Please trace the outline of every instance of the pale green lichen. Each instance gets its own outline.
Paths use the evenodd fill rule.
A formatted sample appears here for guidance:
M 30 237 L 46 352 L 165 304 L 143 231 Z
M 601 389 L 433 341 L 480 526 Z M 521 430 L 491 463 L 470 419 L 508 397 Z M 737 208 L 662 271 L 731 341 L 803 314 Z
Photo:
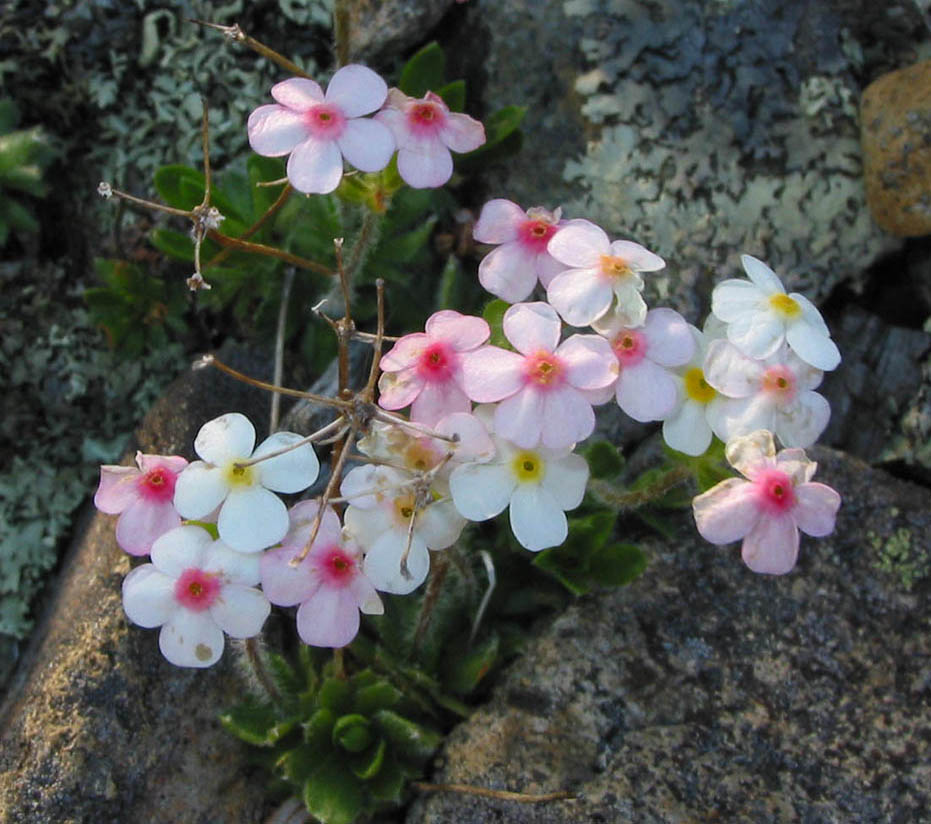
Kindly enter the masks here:
M 919 582 L 931 575 L 931 557 L 927 550 L 914 542 L 911 530 L 906 527 L 900 527 L 889 536 L 881 536 L 872 531 L 868 533 L 867 538 L 878 557 L 873 563 L 874 567 L 882 572 L 895 576 L 903 589 L 908 592 Z

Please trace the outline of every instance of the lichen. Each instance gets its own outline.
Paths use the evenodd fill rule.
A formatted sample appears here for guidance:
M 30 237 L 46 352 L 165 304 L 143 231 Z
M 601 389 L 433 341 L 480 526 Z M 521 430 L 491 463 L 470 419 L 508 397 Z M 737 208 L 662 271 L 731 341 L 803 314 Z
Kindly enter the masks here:
M 906 527 L 900 527 L 890 535 L 884 537 L 872 531 L 867 534 L 867 538 L 878 557 L 873 566 L 880 571 L 895 576 L 905 592 L 911 591 L 915 584 L 927 578 L 931 572 L 931 558 L 926 549 L 914 543 L 911 530 Z

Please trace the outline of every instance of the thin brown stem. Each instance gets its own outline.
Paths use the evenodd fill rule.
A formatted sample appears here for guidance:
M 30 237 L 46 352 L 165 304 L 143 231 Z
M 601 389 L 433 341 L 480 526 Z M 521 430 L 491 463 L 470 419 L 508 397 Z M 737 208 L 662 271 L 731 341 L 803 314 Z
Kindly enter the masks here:
M 194 19 L 190 19 L 190 22 L 220 31 L 232 40 L 243 43 L 258 53 L 295 75 L 306 78 L 310 77 L 303 69 L 277 52 L 246 34 L 238 24 L 228 26 Z
M 325 275 L 330 276 L 334 274 L 332 270 L 322 264 L 267 245 L 250 242 L 224 235 L 211 228 L 207 233 L 208 237 L 223 246 L 235 250 L 277 258 L 301 268 L 306 269 Z M 186 216 L 190 217 L 188 213 L 180 213 Z
M 434 609 L 441 593 L 442 587 L 449 570 L 449 559 L 441 552 L 435 555 L 435 562 L 432 568 L 430 578 L 421 608 L 414 637 L 414 646 L 415 650 L 420 648 L 423 638 L 429 626 Z
M 280 209 L 287 201 L 290 196 L 294 192 L 293 188 L 288 183 L 285 187 L 277 199 L 256 222 L 251 225 L 238 239 L 244 241 L 256 234 Z M 217 265 L 226 259 L 234 250 L 231 246 L 221 250 L 208 261 L 206 267 Z
M 287 316 L 291 290 L 294 280 L 295 270 L 289 266 L 284 274 L 280 304 L 276 327 L 276 333 L 274 355 L 273 384 L 281 385 L 283 377 L 284 344 Z M 277 430 L 279 421 L 281 398 L 280 393 L 273 393 L 271 398 L 269 432 L 273 433 Z
M 280 703 L 281 697 L 262 660 L 258 642 L 256 637 L 252 637 L 245 640 L 245 650 L 247 658 L 258 680 L 273 702 Z
M 254 465 L 280 456 L 300 447 L 301 446 L 319 441 L 338 428 L 343 424 L 344 418 L 340 416 L 325 426 L 311 434 L 280 449 L 250 459 L 234 462 L 234 466 L 242 468 Z
M 208 107 L 206 99 L 202 99 L 202 133 L 203 163 L 205 183 L 204 197 L 201 206 L 202 210 L 206 210 L 210 206 L 211 186 L 211 172 L 209 148 L 209 136 Z
M 373 342 L 373 358 L 367 382 L 362 394 L 365 400 L 371 403 L 374 399 L 374 393 L 379 371 L 385 322 L 384 301 L 384 290 L 385 284 L 383 278 L 378 278 L 376 282 L 377 306 L 377 324 L 375 338 Z
M 351 27 L 349 6 L 346 0 L 336 0 L 333 13 L 334 45 L 337 66 L 345 66 L 349 61 L 349 40 Z
M 429 792 L 453 792 L 521 803 L 540 803 L 563 800 L 572 800 L 576 798 L 575 794 L 568 791 L 560 791 L 542 794 L 528 794 L 487 788 L 455 783 L 444 784 L 416 781 L 411 785 L 418 790 Z
M 130 203 L 138 205 L 150 210 L 160 211 L 172 215 L 185 218 L 190 220 L 194 220 L 196 215 L 191 211 L 187 211 L 161 204 L 134 196 L 116 189 L 111 188 L 112 195 Z

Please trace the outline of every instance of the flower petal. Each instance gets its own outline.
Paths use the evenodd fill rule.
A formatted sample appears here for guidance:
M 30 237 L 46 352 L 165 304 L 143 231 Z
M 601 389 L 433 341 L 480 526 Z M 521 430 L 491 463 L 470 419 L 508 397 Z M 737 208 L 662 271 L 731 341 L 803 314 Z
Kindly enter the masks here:
M 755 359 L 764 359 L 774 354 L 785 341 L 785 322 L 769 310 L 761 310 L 741 315 L 727 326 L 727 339 L 744 354 Z
M 464 153 L 472 151 L 478 148 L 487 141 L 483 124 L 479 121 L 463 113 L 451 112 L 446 115 L 445 121 L 439 131 L 440 138 L 453 152 Z
M 308 130 L 303 117 L 300 113 L 279 105 L 270 104 L 261 106 L 251 113 L 247 122 L 247 132 L 250 145 L 255 152 L 265 157 L 276 157 L 288 154 L 298 145 L 308 138 Z
M 667 371 L 645 358 L 636 366 L 622 368 L 616 388 L 616 399 L 621 409 L 634 420 L 641 422 L 661 420 L 674 410 L 678 397 L 675 380 Z
M 194 461 L 177 477 L 173 501 L 174 506 L 181 517 L 188 519 L 201 519 L 211 514 L 223 501 L 229 492 L 229 486 L 221 468 L 212 466 L 200 461 Z
M 667 308 L 658 308 L 647 312 L 643 333 L 648 342 L 647 357 L 662 366 L 669 367 L 683 366 L 691 360 L 695 352 L 695 340 L 687 322 L 679 313 Z
M 745 355 L 727 341 L 718 339 L 709 344 L 702 369 L 704 378 L 709 385 L 722 394 L 734 398 L 743 398 L 753 395 L 759 390 L 764 369 L 762 364 Z
M 730 323 L 747 314 L 759 311 L 766 307 L 765 296 L 757 286 L 744 280 L 736 279 L 728 279 L 717 284 L 714 288 L 712 294 L 712 314 L 725 323 Z
M 442 383 L 426 383 L 418 396 L 414 399 L 410 414 L 410 420 L 432 427 L 445 416 L 455 413 L 466 413 L 471 411 L 471 403 L 467 395 L 452 381 Z
M 358 605 L 348 590 L 320 588 L 310 599 L 301 604 L 297 612 L 297 629 L 302 640 L 308 645 L 323 647 L 343 647 L 352 641 L 358 632 L 360 622 Z
M 540 485 L 527 483 L 518 485 L 512 497 L 509 512 L 510 524 L 515 537 L 522 546 L 531 551 L 537 551 L 562 544 L 568 535 L 568 526 L 566 516 L 550 492 Z
M 172 530 L 156 540 L 151 549 L 151 561 L 159 571 L 173 578 L 177 578 L 188 568 L 200 568 L 207 553 L 207 547 L 212 543 L 213 539 L 209 532 L 199 526 L 185 525 Z
M 338 106 L 347 118 L 357 118 L 375 111 L 382 107 L 387 97 L 388 91 L 386 83 L 376 72 L 362 65 L 356 64 L 349 64 L 336 71 L 328 85 L 325 97 L 326 102 Z
M 743 254 L 741 258 L 742 265 L 751 281 L 767 296 L 779 293 L 785 293 L 781 280 L 766 264 L 756 258 L 749 255 Z
M 107 514 L 118 514 L 127 509 L 140 498 L 138 487 L 138 482 L 141 476 L 140 470 L 135 467 L 108 465 L 102 465 L 100 469 L 100 480 L 94 499 L 94 504 L 97 509 Z
M 698 531 L 706 541 L 716 544 L 726 544 L 743 538 L 750 532 L 761 518 L 761 513 L 757 501 L 757 493 L 753 484 L 740 478 L 729 478 L 719 483 L 707 491 L 695 497 L 692 502 L 693 511 Z
M 780 575 L 788 573 L 796 563 L 799 544 L 799 536 L 795 520 L 789 513 L 776 517 L 763 517 L 745 538 L 742 547 L 742 558 L 750 569 L 758 573 Z
M 623 258 L 634 272 L 648 272 L 655 271 L 665 268 L 665 262 L 663 258 L 647 249 L 641 245 L 631 241 L 620 240 L 610 243 L 611 254 Z
M 729 464 L 751 481 L 764 469 L 773 465 L 776 453 L 774 439 L 771 431 L 764 429 L 759 429 L 748 434 L 729 441 L 726 446 L 725 454 Z
M 806 363 L 820 370 L 830 371 L 836 368 L 840 363 L 841 355 L 835 343 L 818 329 L 810 324 L 804 319 L 799 319 L 787 326 L 786 333 L 786 341 L 793 351 Z
M 432 503 L 418 513 L 415 522 L 415 531 L 429 549 L 438 550 L 446 549 L 457 541 L 467 521 L 459 513 L 450 499 Z
M 507 507 L 517 483 L 511 468 L 501 464 L 465 464 L 455 468 L 450 475 L 450 489 L 456 509 L 467 519 L 473 521 L 484 521 L 497 515 Z
M 372 614 L 379 615 L 384 614 L 384 606 L 373 585 L 363 574 L 358 574 L 353 579 L 347 588 L 358 606 L 359 611 L 365 614 Z
M 570 337 L 559 346 L 555 354 L 566 364 L 566 378 L 571 385 L 581 390 L 597 390 L 612 385 L 619 375 L 619 365 L 609 343 L 601 336 L 577 334 Z
M 545 447 L 552 449 L 571 448 L 574 444 L 587 438 L 593 432 L 595 425 L 595 417 L 591 405 L 581 392 L 570 386 L 565 386 L 560 389 L 548 392 L 542 395 L 543 403 L 540 440 Z
M 281 105 L 300 112 L 305 111 L 324 101 L 324 92 L 318 83 L 312 79 L 295 77 L 275 84 L 271 90 L 272 97 Z
M 311 444 L 305 443 L 274 458 L 270 458 L 255 465 L 258 470 L 262 486 L 279 493 L 295 493 L 304 490 L 315 482 L 319 473 L 319 462 Z M 267 438 L 255 451 L 252 457 L 256 458 L 276 452 L 303 440 L 303 436 L 290 432 L 276 432 Z
M 422 141 L 412 145 L 410 141 L 399 149 L 397 162 L 399 174 L 404 181 L 413 188 L 436 188 L 444 185 L 452 177 L 453 165 L 452 158 L 448 148 L 437 139 L 430 141 Z
M 199 431 L 194 443 L 195 452 L 205 461 L 216 466 L 222 466 L 233 460 L 251 456 L 255 443 L 255 430 L 248 418 L 240 413 L 235 412 L 222 415 L 204 424 Z
M 836 515 L 841 503 L 840 495 L 832 488 L 824 484 L 815 482 L 801 484 L 795 487 L 796 505 L 792 512 L 800 529 L 807 534 L 816 537 L 823 537 L 834 531 Z
M 610 283 L 603 277 L 597 268 L 577 268 L 567 270 L 555 276 L 547 287 L 547 299 L 569 325 L 580 327 L 589 325 L 607 313 L 613 300 L 614 292 Z
M 602 255 L 610 254 L 610 241 L 604 230 L 589 221 L 583 219 L 569 220 L 554 235 L 550 240 L 547 247 L 548 253 L 567 266 L 575 268 L 590 268 L 599 265 Z
M 339 149 L 347 161 L 358 169 L 365 172 L 375 172 L 384 169 L 389 163 L 396 148 L 395 140 L 390 130 L 381 123 L 370 119 L 354 119 L 347 122 L 345 129 L 337 140 Z
M 707 421 L 705 405 L 689 400 L 685 400 L 677 412 L 664 420 L 662 432 L 666 444 L 673 449 L 691 456 L 699 456 L 706 452 L 711 442 L 712 436 L 712 429 Z
M 504 334 L 513 346 L 523 355 L 532 355 L 542 350 L 553 353 L 558 345 L 562 326 L 559 317 L 553 307 L 543 302 L 514 304 L 504 313 L 502 325 Z
M 588 465 L 584 458 L 575 454 L 570 454 L 558 459 L 545 458 L 545 466 L 544 473 L 541 483 L 542 487 L 550 493 L 561 510 L 571 510 L 580 505 L 585 493 L 589 475 Z
M 181 519 L 171 502 L 154 502 L 140 499 L 123 512 L 118 519 L 116 529 L 116 539 L 121 548 L 129 554 L 139 556 L 148 554 L 155 540 L 172 529 L 181 526 Z
M 287 177 L 294 188 L 303 193 L 315 193 L 326 194 L 336 189 L 342 177 L 343 171 L 343 163 L 342 156 L 336 141 L 309 137 L 294 148 L 287 162 Z
M 509 303 L 516 303 L 530 296 L 537 282 L 536 261 L 538 256 L 525 248 L 517 241 L 504 243 L 487 254 L 480 263 L 478 273 L 481 285 L 490 293 Z
M 402 595 L 410 593 L 419 587 L 427 577 L 430 565 L 429 553 L 423 541 L 414 534 L 411 538 L 410 546 L 403 571 L 401 561 L 407 546 L 406 536 L 403 537 L 396 533 L 387 533 L 380 538 L 366 555 L 363 564 L 363 573 L 377 590 Z
M 169 662 L 177 666 L 202 668 L 211 666 L 220 658 L 224 645 L 224 634 L 212 618 L 209 612 L 194 612 L 183 608 L 176 611 L 170 620 L 162 626 L 159 636 L 159 646 L 162 653 Z
M 483 318 L 462 314 L 453 310 L 442 310 L 433 314 L 427 321 L 425 327 L 426 333 L 430 339 L 442 339 L 458 352 L 464 352 L 476 349 L 487 341 L 490 335 L 490 329 L 488 323 Z
M 501 198 L 497 198 L 489 201 L 483 206 L 478 220 L 475 224 L 473 230 L 473 238 L 480 243 L 497 244 L 503 244 L 517 240 L 519 227 L 523 221 L 527 220 L 527 214 L 521 207 L 512 201 Z
M 785 447 L 807 448 L 812 445 L 824 431 L 830 419 L 830 405 L 824 397 L 814 392 L 806 391 L 799 393 L 795 403 L 790 406 L 777 409 L 775 413 L 774 426 L 775 433 Z
M 219 574 L 226 583 L 249 587 L 255 586 L 261 580 L 260 569 L 260 556 L 255 553 L 245 553 L 234 550 L 218 540 L 212 543 L 208 548 L 201 566 L 205 572 Z
M 209 608 L 210 615 L 219 627 L 232 638 L 247 638 L 257 636 L 261 631 L 262 627 L 270 612 L 271 606 L 267 597 L 256 588 L 232 584 L 223 587 L 216 600 Z
M 155 565 L 148 563 L 132 569 L 123 580 L 122 589 L 123 608 L 127 616 L 133 623 L 146 628 L 154 628 L 167 622 L 179 607 L 174 595 L 175 579 L 157 570 Z
M 220 537 L 230 548 L 242 552 L 255 552 L 268 548 L 282 539 L 288 531 L 289 523 L 287 510 L 283 502 L 275 494 L 260 486 L 232 491 L 221 508 L 217 524 Z
M 540 443 L 544 411 L 544 393 L 540 392 L 528 385 L 515 394 L 501 401 L 495 411 L 494 420 L 494 429 L 497 434 L 522 448 L 531 448 Z
M 524 358 L 517 353 L 498 347 L 489 345 L 464 355 L 462 362 L 462 375 L 461 386 L 471 399 L 479 403 L 494 402 L 510 396 L 519 391 L 524 386 Z

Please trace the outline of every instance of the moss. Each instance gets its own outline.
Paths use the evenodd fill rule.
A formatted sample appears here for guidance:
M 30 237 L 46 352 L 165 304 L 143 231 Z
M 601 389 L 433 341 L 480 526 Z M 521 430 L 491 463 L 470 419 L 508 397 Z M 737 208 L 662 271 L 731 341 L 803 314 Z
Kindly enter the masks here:
M 925 549 L 913 541 L 912 531 L 906 527 L 901 527 L 888 536 L 884 537 L 872 531 L 868 533 L 867 538 L 878 557 L 873 566 L 880 571 L 895 576 L 905 591 L 911 591 L 915 584 L 927 578 L 931 572 L 931 557 Z

